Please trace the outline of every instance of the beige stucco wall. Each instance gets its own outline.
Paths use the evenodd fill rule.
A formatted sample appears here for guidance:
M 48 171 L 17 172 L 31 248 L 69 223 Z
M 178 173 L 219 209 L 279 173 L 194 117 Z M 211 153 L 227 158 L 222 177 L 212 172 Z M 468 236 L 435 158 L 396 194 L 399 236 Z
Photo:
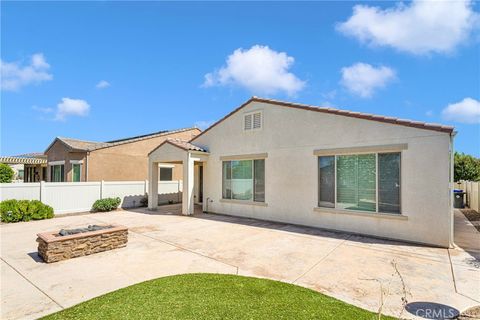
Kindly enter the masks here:
M 148 153 L 154 149 L 168 138 L 176 138 L 185 140 L 189 140 L 201 132 L 197 129 L 193 129 L 177 133 L 157 137 L 97 150 L 89 153 L 88 160 L 88 177 L 89 181 L 98 181 L 102 180 L 109 181 L 129 181 L 146 180 L 148 177 Z M 173 180 L 181 180 L 182 173 L 182 169 L 180 165 L 176 165 L 173 171 Z
M 64 168 L 65 181 L 68 182 L 72 181 L 72 173 L 73 175 L 71 160 L 76 160 L 85 162 L 86 154 L 85 152 L 70 152 L 66 145 L 61 142 L 57 140 L 46 153 L 48 163 L 55 161 L 65 161 Z M 84 169 L 84 165 L 82 164 L 81 181 L 86 181 L 86 173 Z M 47 181 L 51 181 L 50 172 L 50 164 L 47 169 Z
M 204 173 L 204 197 L 214 200 L 209 205 L 209 211 L 219 213 L 305 225 L 436 245 L 447 247 L 451 245 L 452 227 L 449 174 L 450 170 L 450 134 L 335 115 L 270 105 L 265 103 L 253 102 L 192 142 L 207 149 L 210 154 Z M 316 211 L 318 200 L 318 178 L 317 157 L 313 155 L 313 150 L 364 146 L 385 145 L 389 144 L 408 144 L 408 149 L 402 151 L 401 162 L 401 198 L 402 216 L 381 216 L 377 214 L 347 214 L 332 210 Z M 268 153 L 265 163 L 266 196 L 266 206 L 221 202 L 222 190 L 222 175 L 221 156 L 251 154 Z M 243 132 L 243 113 L 261 109 L 263 113 L 263 129 L 259 131 Z

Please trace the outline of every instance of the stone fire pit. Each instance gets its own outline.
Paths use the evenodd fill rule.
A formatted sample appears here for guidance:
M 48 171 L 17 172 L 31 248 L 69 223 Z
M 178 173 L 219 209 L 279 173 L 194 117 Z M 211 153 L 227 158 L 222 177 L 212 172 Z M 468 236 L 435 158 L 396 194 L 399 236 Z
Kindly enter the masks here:
M 86 228 L 70 229 L 37 234 L 38 250 L 38 254 L 45 262 L 49 263 L 87 255 L 123 247 L 125 247 L 128 241 L 128 228 L 120 225 L 103 225 L 101 226 L 90 226 Z

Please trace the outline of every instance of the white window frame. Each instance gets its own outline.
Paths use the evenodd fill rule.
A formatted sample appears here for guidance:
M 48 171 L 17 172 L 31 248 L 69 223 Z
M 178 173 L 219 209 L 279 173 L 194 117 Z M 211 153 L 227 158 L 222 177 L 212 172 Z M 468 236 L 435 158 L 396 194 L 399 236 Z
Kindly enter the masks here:
M 160 163 L 158 166 L 162 168 L 173 168 L 176 166 L 173 164 L 166 164 Z
M 243 131 L 247 132 L 251 132 L 263 130 L 264 123 L 263 122 L 263 111 L 261 110 L 254 110 L 256 111 L 247 112 L 243 114 L 243 122 L 242 120 L 243 127 Z M 254 128 L 254 115 L 256 114 L 260 114 L 260 128 Z M 251 115 L 251 125 L 252 125 L 250 129 L 248 129 L 245 127 L 246 121 L 246 116 L 249 116 L 247 115 Z
M 65 161 L 63 160 L 61 161 L 54 161 L 48 162 L 48 165 L 52 166 L 59 165 L 65 165 Z

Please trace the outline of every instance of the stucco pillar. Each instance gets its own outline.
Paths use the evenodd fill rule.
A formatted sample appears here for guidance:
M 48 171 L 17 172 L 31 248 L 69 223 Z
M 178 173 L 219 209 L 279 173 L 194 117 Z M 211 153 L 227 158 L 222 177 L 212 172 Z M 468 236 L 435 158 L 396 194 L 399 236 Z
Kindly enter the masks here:
M 149 161 L 149 166 L 148 175 L 149 179 L 148 188 L 148 206 L 149 210 L 156 210 L 158 206 L 158 193 L 159 169 L 158 164 L 157 162 Z
M 182 210 L 182 214 L 189 215 L 194 213 L 194 161 L 191 157 L 191 153 L 187 152 L 183 161 L 183 179 Z

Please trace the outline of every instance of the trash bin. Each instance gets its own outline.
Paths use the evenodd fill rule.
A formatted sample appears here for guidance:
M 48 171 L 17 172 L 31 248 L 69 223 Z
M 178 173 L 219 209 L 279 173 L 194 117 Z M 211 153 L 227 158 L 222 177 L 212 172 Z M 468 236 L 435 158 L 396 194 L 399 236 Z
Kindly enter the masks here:
M 466 193 L 462 191 L 464 190 L 459 190 L 455 189 L 454 192 L 454 208 L 463 208 L 465 207 L 464 202 L 464 196 Z

